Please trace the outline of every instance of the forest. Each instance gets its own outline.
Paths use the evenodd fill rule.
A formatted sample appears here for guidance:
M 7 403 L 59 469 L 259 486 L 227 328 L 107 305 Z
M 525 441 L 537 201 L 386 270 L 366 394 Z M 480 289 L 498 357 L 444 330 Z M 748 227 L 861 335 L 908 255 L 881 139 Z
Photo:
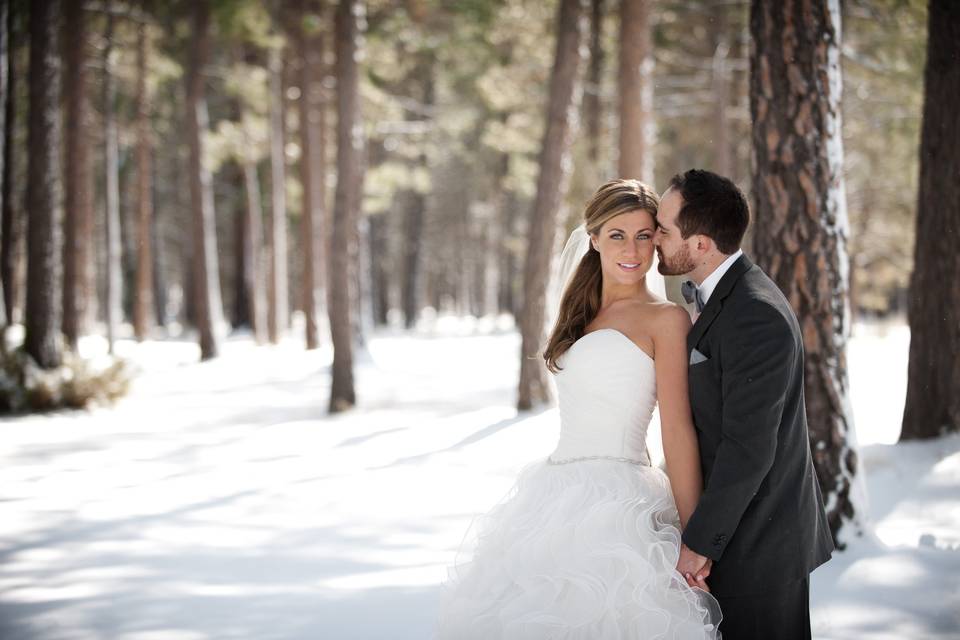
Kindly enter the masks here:
M 835 540 L 841 549 L 871 527 L 861 495 L 864 469 L 855 429 L 848 348 L 861 327 L 906 325 L 910 341 L 889 417 L 897 441 L 934 440 L 960 431 L 960 37 L 960 5 L 950 0 L 852 0 L 807 2 L 740 0 L 4 0 L 0 5 L 0 409 L 10 424 L 72 408 L 108 412 L 136 391 L 143 364 L 133 354 L 190 344 L 185 363 L 217 363 L 235 342 L 250 357 L 225 359 L 221 367 L 257 367 L 260 360 L 306 352 L 322 360 L 298 388 L 318 426 L 380 405 L 392 374 L 375 366 L 378 340 L 427 340 L 447 318 L 484 322 L 514 340 L 495 377 L 511 379 L 497 399 L 522 416 L 535 416 L 553 401 L 547 371 L 536 354 L 543 344 L 551 264 L 597 186 L 614 177 L 635 177 L 662 191 L 672 175 L 697 166 L 730 177 L 748 195 L 753 219 L 743 249 L 779 286 L 798 316 L 804 339 L 806 406 L 815 464 Z M 454 347 L 441 360 L 455 369 L 470 369 L 472 349 Z M 680 278 L 668 278 L 668 297 L 681 304 Z M 426 389 L 427 402 L 443 403 L 443 391 Z

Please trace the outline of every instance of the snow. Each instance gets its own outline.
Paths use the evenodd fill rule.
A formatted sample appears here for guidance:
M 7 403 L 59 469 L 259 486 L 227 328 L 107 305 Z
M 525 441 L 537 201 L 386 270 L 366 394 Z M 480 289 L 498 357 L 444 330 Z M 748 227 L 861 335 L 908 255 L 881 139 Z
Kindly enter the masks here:
M 123 640 L 280 639 L 422 639 L 430 636 L 442 580 L 472 518 L 503 497 L 521 466 L 550 452 L 558 433 L 555 408 L 517 415 L 514 406 L 520 340 L 507 321 L 440 319 L 431 318 L 414 335 L 388 331 L 375 335 L 357 357 L 358 410 L 333 417 L 325 415 L 331 357 L 329 346 L 307 353 L 295 338 L 274 347 L 256 347 L 247 335 L 225 341 L 220 359 L 200 364 L 197 345 L 184 340 L 120 341 L 116 348 L 142 368 L 130 396 L 113 408 L 10 418 L 0 422 L 0 632 L 2 640 L 119 639 Z M 960 435 L 922 443 L 896 444 L 905 389 L 908 334 L 906 328 L 858 325 L 850 346 L 850 384 L 870 508 L 871 532 L 812 575 L 813 634 L 819 639 L 960 638 Z M 89 339 L 81 346 L 90 355 L 106 350 L 101 340 Z

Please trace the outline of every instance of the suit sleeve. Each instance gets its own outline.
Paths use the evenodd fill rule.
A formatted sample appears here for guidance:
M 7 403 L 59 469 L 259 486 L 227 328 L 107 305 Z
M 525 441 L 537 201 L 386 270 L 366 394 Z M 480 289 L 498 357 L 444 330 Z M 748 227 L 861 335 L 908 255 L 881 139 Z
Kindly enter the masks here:
M 778 436 L 787 390 L 793 380 L 798 349 L 797 340 L 786 320 L 775 309 L 761 303 L 751 305 L 742 311 L 720 340 L 722 411 L 721 436 L 710 477 L 682 537 L 685 544 L 694 551 L 713 560 L 719 560 L 736 531 L 742 517 L 774 462 Z

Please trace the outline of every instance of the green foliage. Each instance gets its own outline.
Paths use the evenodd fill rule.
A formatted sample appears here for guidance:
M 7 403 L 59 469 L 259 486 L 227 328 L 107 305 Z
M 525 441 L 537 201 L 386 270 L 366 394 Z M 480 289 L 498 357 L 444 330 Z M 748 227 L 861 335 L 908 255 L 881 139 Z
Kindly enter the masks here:
M 412 241 L 421 242 L 430 287 L 445 291 L 468 289 L 448 267 L 453 261 L 476 266 L 489 251 L 485 238 L 491 226 L 505 225 L 495 241 L 522 265 L 526 219 L 535 193 L 555 39 L 557 0 L 368 0 L 360 54 L 362 118 L 368 146 L 362 215 L 383 215 L 386 261 L 399 260 Z M 852 273 L 857 307 L 879 313 L 895 310 L 911 269 L 926 18 L 925 0 L 844 0 L 843 107 Z M 207 149 L 223 229 L 229 229 L 243 193 L 234 162 L 247 159 L 265 166 L 269 151 L 268 53 L 280 51 L 285 62 L 288 215 L 295 224 L 301 199 L 297 109 L 292 98 L 298 90 L 300 35 L 323 43 L 328 186 L 335 184 L 335 99 L 333 25 L 335 3 L 212 0 L 210 59 L 204 71 L 210 119 Z M 716 167 L 719 161 L 714 138 L 717 96 L 714 80 L 718 37 L 728 49 L 724 62 L 729 95 L 723 120 L 728 133 L 731 178 L 750 191 L 750 136 L 747 1 L 660 0 L 653 12 L 654 45 L 655 187 L 661 187 L 671 174 L 693 166 Z M 173 0 L 146 5 L 150 59 L 147 79 L 156 148 L 156 201 L 169 256 L 165 269 L 184 280 L 190 242 L 182 232 L 188 217 L 183 138 L 183 76 L 191 35 L 192 1 Z M 602 28 L 602 73 L 596 88 L 600 109 L 598 140 L 589 140 L 583 120 L 571 153 L 572 175 L 566 206 L 569 225 L 597 186 L 617 173 L 619 2 L 605 0 Z M 121 157 L 128 158 L 138 138 L 134 123 L 137 21 L 119 16 L 114 29 Z M 99 122 L 101 62 L 94 52 L 91 94 L 95 122 Z M 417 239 L 402 224 L 410 207 L 424 207 L 425 223 Z M 105 19 L 101 11 L 91 12 L 91 45 L 102 46 Z M 22 121 L 13 135 L 20 149 L 25 143 Z M 128 194 L 134 173 L 127 171 L 121 191 Z M 398 263 L 391 286 L 398 287 L 404 276 Z M 269 180 L 262 180 L 262 198 L 269 205 Z M 20 65 L 26 67 L 25 47 L 21 37 Z M 19 82 L 18 99 L 25 102 L 25 85 Z M 226 256 L 232 249 L 228 241 L 220 243 Z
M 212 4 L 212 14 L 213 22 L 219 29 L 219 34 L 223 39 L 235 42 L 243 42 L 259 48 L 269 48 L 282 46 L 284 40 L 273 27 L 271 17 L 264 2 L 249 0 L 215 0 Z
M 256 162 L 267 157 L 269 153 L 269 80 L 267 70 L 261 66 L 235 62 L 228 70 L 223 81 L 222 92 L 223 97 L 232 98 L 234 102 L 234 119 L 220 119 L 208 137 L 207 158 L 212 171 L 218 171 L 225 162 L 233 160 L 248 160 Z
M 845 161 L 845 172 L 851 228 L 850 249 L 855 304 L 860 310 L 881 314 L 893 311 L 905 311 L 900 303 L 912 270 L 918 170 L 918 151 L 923 97 L 923 79 L 926 43 L 926 3 L 921 0 L 857 0 L 846 3 L 843 57 L 844 87 L 843 102 Z

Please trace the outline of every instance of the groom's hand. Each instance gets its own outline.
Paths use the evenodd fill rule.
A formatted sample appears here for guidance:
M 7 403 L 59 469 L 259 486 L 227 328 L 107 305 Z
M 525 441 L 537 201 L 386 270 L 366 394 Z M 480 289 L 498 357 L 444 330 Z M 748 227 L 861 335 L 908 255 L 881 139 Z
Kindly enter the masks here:
M 677 569 L 691 587 L 696 587 L 704 590 L 709 591 L 705 580 L 709 576 L 712 565 L 712 561 L 708 558 L 697 553 L 690 549 L 686 544 L 682 544 L 681 546 Z

